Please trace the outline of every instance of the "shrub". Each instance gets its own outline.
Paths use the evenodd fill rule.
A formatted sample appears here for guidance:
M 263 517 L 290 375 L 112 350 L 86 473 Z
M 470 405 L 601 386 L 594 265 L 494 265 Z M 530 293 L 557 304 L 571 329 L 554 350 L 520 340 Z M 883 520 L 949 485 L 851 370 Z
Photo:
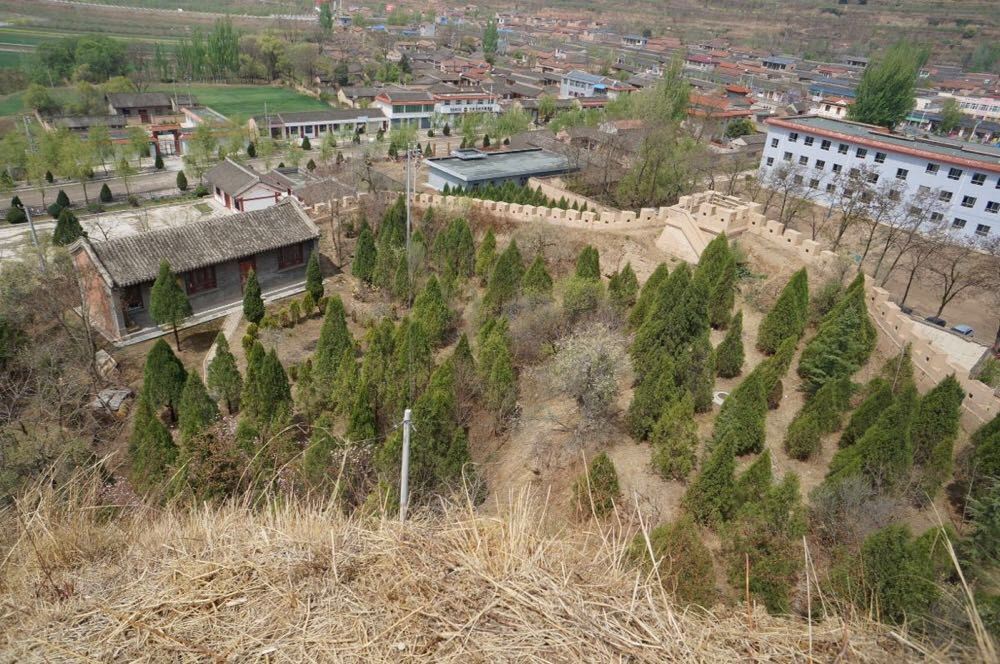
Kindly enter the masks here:
M 567 280 L 563 295 L 563 309 L 567 317 L 574 321 L 585 315 L 594 311 L 599 307 L 604 297 L 604 286 L 599 280 L 593 280 L 574 276 Z
M 27 223 L 27 217 L 25 211 L 21 208 L 12 205 L 7 211 L 6 216 L 7 222 L 11 224 Z
M 625 368 L 625 341 L 621 336 L 602 324 L 579 330 L 558 343 L 556 354 L 551 367 L 551 374 L 558 389 L 573 398 L 585 420 L 594 421 L 607 415 L 616 401 L 619 391 L 619 379 Z
M 682 397 L 664 405 L 663 412 L 652 429 L 650 440 L 653 449 L 652 464 L 659 474 L 666 479 L 685 480 L 694 468 L 696 452 L 698 443 L 697 426 L 694 420 L 694 402 L 689 392 L 685 393 Z
M 711 553 L 702 541 L 696 525 L 689 517 L 683 516 L 673 522 L 656 527 L 649 534 L 649 543 L 641 533 L 636 535 L 629 549 L 630 557 L 649 569 L 654 562 L 650 558 L 650 548 L 657 564 L 657 574 L 664 588 L 674 599 L 682 604 L 691 604 L 706 608 L 711 607 L 717 598 L 714 567 Z
M 919 618 L 926 613 L 931 603 L 938 596 L 931 559 L 921 552 L 912 540 L 908 526 L 902 525 L 891 525 L 869 536 L 864 542 L 859 560 L 860 574 L 866 592 L 855 596 L 855 601 L 862 609 L 868 609 L 871 601 L 881 620 L 896 623 Z
M 759 327 L 756 345 L 759 350 L 768 354 L 774 354 L 783 340 L 789 337 L 800 338 L 804 332 L 808 313 L 808 284 L 806 272 L 804 268 L 794 274 L 779 296 L 776 302 Z
M 786 432 L 783 443 L 784 448 L 791 457 L 800 460 L 805 460 L 809 458 L 820 449 L 820 443 L 821 433 L 816 414 L 803 409 L 790 424 Z
M 613 463 L 606 453 L 601 453 L 592 460 L 586 474 L 577 479 L 573 487 L 574 501 L 579 514 L 586 515 L 594 514 L 599 517 L 605 516 L 614 510 L 615 504 L 621 496 L 617 472 Z
M 154 168 L 157 170 L 164 170 L 164 163 L 161 155 L 157 154 L 154 161 Z
M 301 317 L 301 307 L 299 301 L 293 300 L 289 306 L 288 312 L 289 316 L 290 324 L 293 327 L 299 324 Z
M 176 185 L 179 191 L 183 192 L 187 191 L 188 187 L 188 182 L 185 174 L 183 170 L 178 172 L 176 178 Z M 102 200 L 104 200 L 103 197 L 103 188 L 102 191 Z M 109 192 L 108 192 L 110 197 L 110 190 Z M 107 200 L 110 201 L 110 198 Z
M 317 166 L 314 160 L 315 159 L 310 158 L 306 164 L 306 168 L 311 172 L 315 170 Z
M 303 150 L 311 150 L 312 148 L 310 140 L 308 137 L 304 137 L 302 141 L 301 146 Z
M 67 208 L 71 206 L 70 200 L 68 196 L 62 188 L 58 192 L 56 200 L 56 204 L 60 206 L 60 208 Z

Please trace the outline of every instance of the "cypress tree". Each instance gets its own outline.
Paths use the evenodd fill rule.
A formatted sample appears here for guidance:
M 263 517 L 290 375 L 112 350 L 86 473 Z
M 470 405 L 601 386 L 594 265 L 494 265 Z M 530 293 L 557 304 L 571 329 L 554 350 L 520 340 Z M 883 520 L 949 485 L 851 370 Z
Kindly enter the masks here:
M 249 141 L 246 150 L 248 157 L 252 159 L 256 158 L 256 147 L 254 141 Z
M 685 263 L 683 264 L 660 283 L 652 297 L 647 314 L 637 330 L 630 352 L 637 375 L 641 377 L 646 367 L 656 366 L 656 356 L 665 349 L 672 348 L 671 340 L 667 335 L 667 322 L 674 308 L 680 305 L 684 293 L 689 286 L 691 274 Z
M 503 305 L 515 299 L 519 291 L 525 269 L 521 255 L 515 240 L 511 240 L 510 244 L 498 258 L 491 274 L 487 288 L 483 298 L 483 305 L 486 310 L 493 313 L 499 313 Z
M 407 405 L 414 402 L 427 383 L 433 368 L 433 351 L 425 330 L 419 321 L 404 318 L 396 330 L 393 344 L 394 350 L 391 360 L 391 376 L 387 378 L 388 386 L 386 403 L 392 418 L 398 418 Z
M 311 143 L 308 137 L 304 137 L 302 141 L 301 146 L 303 150 L 311 150 Z
M 695 412 L 700 413 L 708 412 L 712 409 L 715 372 L 715 356 L 707 329 L 684 348 L 677 363 L 677 371 L 675 375 L 675 382 L 689 391 L 693 398 Z
M 492 229 L 488 229 L 480 245 L 476 255 L 475 264 L 475 275 L 485 284 L 492 274 L 496 258 L 496 240 L 494 235 Z
M 809 458 L 820 449 L 821 441 L 821 433 L 816 413 L 803 409 L 790 424 L 786 431 L 783 443 L 784 448 L 790 457 L 800 460 L 805 460 Z
M 876 378 L 869 382 L 865 389 L 866 396 L 853 413 L 839 440 L 839 447 L 844 448 L 853 445 L 891 404 L 893 400 L 893 392 L 889 381 L 883 378 Z
M 312 251 L 309 258 L 306 269 L 306 291 L 313 297 L 314 301 L 318 301 L 324 296 L 324 288 L 323 279 L 320 267 L 318 251 Z
M 734 478 L 735 464 L 734 441 L 731 434 L 716 444 L 704 462 L 698 474 L 685 493 L 683 501 L 685 507 L 695 521 L 702 524 L 711 525 L 717 524 L 727 519 L 735 506 L 736 495 Z
M 526 295 L 539 296 L 546 296 L 552 294 L 553 281 L 546 268 L 544 260 L 541 254 L 537 254 L 524 276 L 522 283 L 522 290 Z
M 154 410 L 167 406 L 169 409 L 171 422 L 175 420 L 181 395 L 186 379 L 187 372 L 180 361 L 163 339 L 158 339 L 154 344 L 147 355 L 144 371 L 142 394 Z
M 320 392 L 320 401 L 327 404 L 340 363 L 346 350 L 354 348 L 354 341 L 347 327 L 345 310 L 340 295 L 333 295 L 328 300 L 323 322 L 313 359 L 313 377 Z
M 735 259 L 730 253 L 723 258 L 723 263 L 719 275 L 712 281 L 708 281 L 710 287 L 707 310 L 709 322 L 714 329 L 725 329 L 729 324 L 731 314 L 735 299 L 736 265 Z
M 188 188 L 188 183 L 187 179 L 183 170 L 178 172 L 176 179 L 176 185 L 180 192 L 185 192 Z M 103 189 L 102 192 L 103 195 Z
M 765 442 L 765 421 L 767 405 L 764 389 L 764 380 L 760 373 L 756 371 L 746 377 L 725 401 L 714 423 L 713 440 L 715 445 L 728 438 L 734 454 L 739 455 L 761 452 Z
M 466 219 L 462 218 L 456 218 L 451 223 L 449 230 L 450 239 L 449 244 L 456 274 L 463 278 L 467 278 L 475 274 L 476 256 L 475 244 L 471 229 Z
M 888 622 L 899 623 L 916 619 L 925 613 L 938 594 L 931 562 L 912 541 L 908 525 L 890 525 L 868 536 L 862 545 L 859 566 L 864 584 L 865 592 L 856 597 L 856 602 L 866 610 L 871 603 L 877 606 L 879 618 Z
M 427 335 L 429 343 L 433 346 L 438 346 L 442 344 L 451 325 L 452 313 L 445 301 L 438 281 L 436 276 L 431 275 L 424 288 L 415 299 L 412 313 L 414 320 L 420 323 Z
M 825 381 L 851 375 L 866 362 L 875 345 L 876 333 L 867 310 L 862 282 L 860 287 L 849 287 L 844 297 L 824 319 L 817 333 L 804 349 L 798 367 L 798 373 L 805 381 L 806 392 L 814 393 Z
M 158 275 L 151 289 L 150 298 L 150 315 L 157 324 L 171 324 L 175 339 L 175 344 L 180 350 L 178 324 L 192 314 L 192 309 L 186 294 L 180 286 L 167 261 L 161 260 Z
M 696 273 L 703 277 L 710 283 L 714 283 L 720 276 L 727 258 L 731 256 L 728 240 L 725 233 L 721 233 L 710 241 L 700 255 L 696 271 Z
M 338 371 L 334 381 L 331 409 L 333 413 L 340 415 L 349 415 L 358 379 L 358 364 L 354 356 L 354 348 L 346 348 L 338 366 Z
M 249 414 L 256 417 L 262 424 L 269 425 L 283 412 L 290 412 L 291 402 L 291 392 L 286 373 L 273 347 L 266 355 L 261 363 L 258 381 L 258 391 L 253 407 L 248 410 Z
M 376 262 L 377 251 L 374 237 L 366 219 L 362 224 L 359 234 L 352 266 L 352 274 L 364 283 L 370 285 L 372 284 Z
M 662 413 L 651 431 L 650 440 L 653 449 L 652 460 L 653 467 L 666 479 L 685 480 L 695 467 L 695 456 L 698 443 L 697 426 L 694 420 L 694 402 L 689 392 L 685 392 L 680 398 L 665 404 Z
M 635 304 L 639 288 L 637 277 L 631 265 L 628 261 L 624 267 L 610 278 L 608 286 L 609 300 L 616 310 L 623 314 Z
M 666 263 L 660 263 L 644 284 L 641 289 L 635 304 L 629 315 L 629 323 L 632 328 L 637 328 L 644 322 L 647 313 L 651 308 L 656 299 L 656 294 L 663 283 L 669 275 L 669 271 Z
M 674 363 L 670 354 L 663 352 L 657 359 L 657 364 L 638 381 L 628 410 L 627 419 L 630 434 L 638 440 L 646 439 L 666 406 L 677 397 L 677 388 L 674 378 L 675 372 Z
M 60 246 L 65 246 L 70 244 L 86 234 L 75 214 L 67 207 L 62 210 L 59 214 L 52 238 L 53 243 Z
M 596 248 L 590 245 L 586 245 L 581 251 L 577 259 L 575 271 L 575 276 L 582 279 L 600 280 L 599 254 Z
M 251 269 L 248 274 L 244 288 L 243 307 L 244 316 L 253 323 L 258 324 L 264 318 L 265 310 L 260 287 L 255 270 Z
M 951 473 L 953 462 L 953 445 L 960 429 L 961 405 L 965 395 L 963 389 L 953 374 L 941 380 L 936 386 L 920 399 L 913 419 L 912 432 L 914 463 L 918 469 L 919 498 L 921 502 L 932 499 Z
M 130 479 L 138 491 L 148 491 L 155 488 L 166 479 L 170 466 L 177 460 L 178 450 L 167 429 L 156 415 L 155 408 L 145 393 L 139 397 L 128 448 L 131 465 Z
M 302 464 L 303 479 L 311 489 L 320 490 L 327 488 L 335 479 L 334 475 L 336 471 L 334 453 L 339 446 L 339 442 L 333 434 L 334 421 L 329 413 L 324 413 L 317 420 L 313 426 L 308 445 L 303 453 Z
M 779 296 L 773 307 L 764 319 L 759 327 L 756 347 L 762 352 L 769 354 L 775 353 L 780 343 L 789 337 L 801 338 L 808 319 L 808 280 L 805 267 L 794 274 Z
M 181 444 L 185 444 L 218 419 L 219 415 L 218 407 L 209 395 L 196 370 L 188 373 L 188 375 L 182 392 L 178 410 L 178 425 Z
M 483 395 L 486 406 L 500 419 L 513 411 L 517 401 L 517 377 L 515 372 L 509 338 L 504 326 L 495 328 L 484 340 L 480 355 L 479 369 L 482 377 Z
M 398 260 L 390 287 L 390 291 L 395 298 L 402 300 L 405 304 L 409 304 L 411 296 L 410 266 L 406 252 L 402 250 L 397 252 Z
M 375 438 L 377 432 L 377 397 L 378 387 L 373 377 L 362 371 L 349 413 L 347 431 L 347 438 L 355 444 Z
M 70 207 L 71 204 L 68 196 L 62 188 L 58 192 L 56 199 L 56 203 L 59 207 L 64 209 Z
M 621 497 L 618 475 L 613 463 L 606 453 L 601 453 L 593 458 L 584 477 L 580 477 L 573 486 L 574 500 L 578 513 L 586 515 L 605 516 L 614 510 L 615 504 Z
M 242 388 L 242 378 L 238 369 L 235 358 L 231 352 L 224 334 L 220 332 L 215 339 L 216 353 L 208 367 L 207 372 L 208 387 L 216 397 L 225 400 L 228 414 L 233 414 L 238 410 L 240 395 Z
M 709 328 L 707 309 L 709 287 L 703 278 L 694 278 L 685 290 L 679 303 L 671 309 L 665 320 L 663 334 L 666 348 L 676 350 L 707 332 Z
M 703 542 L 697 527 L 690 517 L 682 516 L 676 521 L 658 526 L 650 532 L 648 545 L 642 533 L 638 533 L 629 549 L 629 557 L 649 567 L 655 562 L 650 559 L 650 547 L 658 567 L 657 575 L 666 591 L 679 603 L 707 607 L 714 605 L 717 594 L 712 554 Z
M 111 191 L 107 183 L 104 183 L 101 188 L 99 194 L 99 200 L 103 203 L 109 203 L 113 201 L 113 196 Z
M 157 170 L 164 170 L 164 162 L 160 154 L 156 154 L 154 162 L 154 168 Z
M 743 324 L 743 314 L 740 310 L 732 319 L 725 337 L 716 350 L 716 365 L 718 376 L 725 378 L 732 378 L 737 376 L 741 373 L 744 360 L 744 350 L 742 338 Z
M 911 354 L 911 345 L 907 344 L 901 352 L 886 362 L 881 371 L 880 376 L 883 379 L 889 384 L 892 390 L 892 394 L 897 394 L 907 387 L 914 384 L 913 368 Z
M 772 462 L 770 451 L 766 449 L 736 478 L 735 493 L 735 507 L 740 507 L 763 500 L 772 486 Z

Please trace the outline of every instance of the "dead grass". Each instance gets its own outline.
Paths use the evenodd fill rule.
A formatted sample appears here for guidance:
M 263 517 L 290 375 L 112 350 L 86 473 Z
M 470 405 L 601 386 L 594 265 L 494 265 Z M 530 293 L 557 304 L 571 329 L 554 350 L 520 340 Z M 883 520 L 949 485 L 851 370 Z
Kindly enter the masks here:
M 238 503 L 188 510 L 132 505 L 113 512 L 99 506 L 100 492 L 93 475 L 59 489 L 39 488 L 1 516 L 6 540 L 1 559 L 0 659 L 7 661 L 161 661 L 165 660 L 372 661 L 803 661 L 807 660 L 873 662 L 921 657 L 904 636 L 867 622 L 848 623 L 834 616 L 808 626 L 800 619 L 768 617 L 761 609 L 715 607 L 711 612 L 680 609 L 665 596 L 657 579 L 639 572 L 626 561 L 625 546 L 633 529 L 621 517 L 607 529 L 592 521 L 588 531 L 549 533 L 542 527 L 544 506 L 522 493 L 499 504 L 495 516 L 481 516 L 464 503 L 447 503 L 402 525 L 388 516 L 346 517 L 335 507 L 284 500 L 255 511 Z M 949 651 L 923 651 L 929 660 L 969 656 L 953 645 Z

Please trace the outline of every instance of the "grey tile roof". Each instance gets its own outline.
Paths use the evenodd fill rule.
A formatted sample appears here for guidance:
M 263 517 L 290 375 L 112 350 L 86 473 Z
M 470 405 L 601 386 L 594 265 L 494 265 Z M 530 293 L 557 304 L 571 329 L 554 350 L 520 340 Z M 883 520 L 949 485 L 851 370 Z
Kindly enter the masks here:
M 228 158 L 214 166 L 204 174 L 205 179 L 214 186 L 231 195 L 235 195 L 259 181 L 259 174 L 248 166 L 239 165 Z
M 96 242 L 89 242 L 92 252 L 116 286 L 122 287 L 155 280 L 161 260 L 166 260 L 174 272 L 178 274 L 318 238 L 319 230 L 294 199 L 287 199 L 279 204 L 260 210 L 213 218 L 176 227 Z
M 166 107 L 171 106 L 170 96 L 165 93 L 151 92 L 144 93 L 110 93 L 106 95 L 107 101 L 116 108 L 155 107 Z

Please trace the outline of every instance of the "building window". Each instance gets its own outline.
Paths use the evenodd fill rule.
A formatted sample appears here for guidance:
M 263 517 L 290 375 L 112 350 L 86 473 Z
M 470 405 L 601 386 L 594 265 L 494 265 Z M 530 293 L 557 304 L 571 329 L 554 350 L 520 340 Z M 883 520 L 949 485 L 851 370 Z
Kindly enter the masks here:
M 839 174 L 842 170 L 842 164 L 838 164 L 834 163 L 832 167 L 832 171 Z
M 810 188 L 815 189 L 817 189 L 819 184 L 819 179 L 811 179 L 809 184 Z
M 990 226 L 983 224 L 978 224 L 975 232 L 977 236 L 985 237 L 989 234 L 990 230 Z
M 842 143 L 838 145 L 838 153 L 841 154 L 847 154 L 848 152 L 849 146 L 846 144 Z
M 793 182 L 796 184 L 802 184 L 804 178 L 800 175 L 796 175 L 794 176 L 793 177 Z
M 932 212 L 930 216 L 930 221 L 935 222 L 940 222 L 943 218 L 943 214 L 939 212 Z
M 952 228 L 957 229 L 962 229 L 966 226 L 967 222 L 965 219 L 955 218 L 952 223 Z
M 808 165 L 808 157 L 804 155 L 799 157 L 799 164 L 804 166 Z
M 766 160 L 766 165 L 768 166 L 772 166 L 774 162 L 774 158 L 772 157 L 767 157 Z
M 916 206 L 911 206 L 909 209 L 908 214 L 913 217 L 918 217 L 922 214 L 922 209 Z
M 283 269 L 301 265 L 303 262 L 303 252 L 301 243 L 280 248 L 278 248 L 278 268 Z
M 874 160 L 877 163 L 884 163 L 886 159 L 886 154 L 881 152 L 876 152 Z
M 779 143 L 779 139 L 777 138 L 772 138 L 771 142 L 771 146 L 775 148 L 778 147 Z
M 869 173 L 867 177 L 868 182 L 873 184 L 878 182 L 879 178 L 879 174 L 877 173 Z
M 901 180 L 906 180 L 908 175 L 908 169 L 898 168 L 896 174 L 896 179 Z
M 791 132 L 789 135 L 788 140 L 791 142 L 797 142 L 799 134 L 796 132 Z
M 929 162 L 926 167 L 926 173 L 931 174 L 937 174 L 939 170 L 939 165 L 935 163 Z
M 971 180 L 972 184 L 980 186 L 984 184 L 987 175 L 980 173 L 973 173 Z
M 853 179 L 858 178 L 860 175 L 860 170 L 857 168 L 851 168 L 849 172 L 849 177 Z
M 943 190 L 939 194 L 939 200 L 943 202 L 950 202 L 952 198 L 952 192 Z
M 789 163 L 792 159 L 793 155 L 791 152 L 785 152 L 783 156 L 783 160 Z
M 826 186 L 826 192 L 831 194 L 835 192 L 836 188 L 834 184 L 829 182 Z
M 948 175 L 948 179 L 955 180 L 959 180 L 962 174 L 962 169 L 954 168 L 950 168 Z
M 814 137 L 810 136 L 806 136 L 805 138 L 804 136 L 804 145 L 808 146 L 812 146 L 814 143 Z
M 961 206 L 967 208 L 973 208 L 976 202 L 977 198 L 976 197 L 965 195 L 962 200 Z
M 1000 202 L 996 201 L 991 201 L 986 204 L 985 211 L 989 213 L 996 214 L 1000 211 Z
M 856 151 L 856 157 L 862 159 L 866 157 L 867 153 L 867 149 L 863 148 L 857 148 Z
M 831 141 L 827 140 L 822 140 L 821 143 L 820 149 L 828 152 L 831 146 Z
M 816 160 L 814 166 L 815 168 L 819 170 L 823 170 L 825 166 L 825 161 L 823 160 Z
M 217 285 L 214 265 L 190 271 L 185 274 L 186 293 L 193 294 L 215 289 Z

